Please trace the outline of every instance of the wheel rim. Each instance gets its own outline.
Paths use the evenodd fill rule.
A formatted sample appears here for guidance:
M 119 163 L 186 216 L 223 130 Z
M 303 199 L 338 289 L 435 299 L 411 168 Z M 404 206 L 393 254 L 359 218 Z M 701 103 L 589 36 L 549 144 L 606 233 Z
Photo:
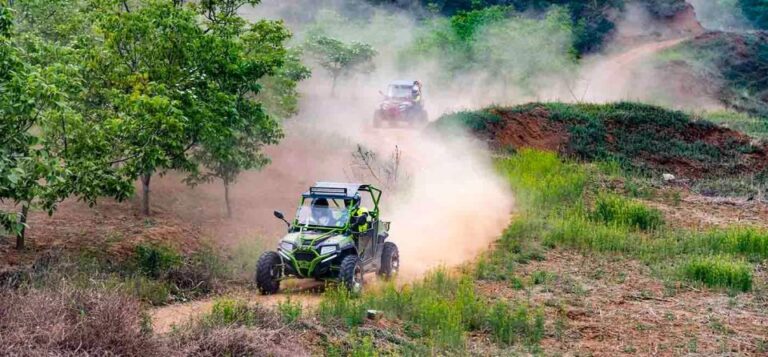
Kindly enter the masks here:
M 397 254 L 393 254 L 392 256 L 390 265 L 391 269 L 390 275 L 396 275 L 399 270 L 399 255 Z
M 276 281 L 280 279 L 279 278 L 280 272 L 278 267 L 274 265 L 273 265 L 270 270 L 270 278 L 272 281 Z
M 360 293 L 362 290 L 363 281 L 363 277 L 362 270 L 358 264 L 355 268 L 354 273 L 352 278 L 351 291 L 356 294 Z

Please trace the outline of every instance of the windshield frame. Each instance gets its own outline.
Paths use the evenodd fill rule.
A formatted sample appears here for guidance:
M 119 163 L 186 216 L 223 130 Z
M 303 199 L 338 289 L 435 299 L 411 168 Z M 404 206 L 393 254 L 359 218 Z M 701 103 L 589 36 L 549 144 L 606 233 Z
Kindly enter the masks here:
M 391 98 L 402 99 L 408 99 L 412 98 L 413 94 L 412 92 L 413 88 L 412 86 L 400 85 L 390 84 L 387 89 L 387 97 Z M 402 93 L 407 93 L 403 96 L 394 95 L 398 91 L 402 91 Z
M 342 199 L 337 196 L 303 196 L 296 211 L 292 224 L 293 227 L 327 230 L 347 230 L 350 224 L 350 212 L 349 208 L 345 207 Z M 329 202 L 328 212 L 332 214 L 336 213 L 340 213 L 341 217 L 334 219 L 338 222 L 344 223 L 334 225 L 312 224 L 308 222 L 303 223 L 299 220 L 302 218 L 302 212 L 308 210 L 312 210 L 311 201 L 318 198 L 326 198 Z

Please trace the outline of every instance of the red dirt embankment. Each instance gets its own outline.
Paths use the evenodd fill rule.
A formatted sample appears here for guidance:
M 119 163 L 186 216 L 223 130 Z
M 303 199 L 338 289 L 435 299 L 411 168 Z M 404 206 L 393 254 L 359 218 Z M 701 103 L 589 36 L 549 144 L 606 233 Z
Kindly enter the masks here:
M 475 133 L 486 140 L 496 150 L 531 148 L 555 151 L 563 155 L 588 160 L 613 157 L 639 168 L 667 172 L 690 178 L 757 174 L 768 168 L 768 145 L 756 141 L 743 133 L 709 123 L 684 113 L 666 110 L 656 107 L 631 103 L 600 105 L 534 104 L 508 108 L 488 108 L 480 119 L 469 126 L 475 127 Z M 474 113 L 462 113 L 471 117 Z

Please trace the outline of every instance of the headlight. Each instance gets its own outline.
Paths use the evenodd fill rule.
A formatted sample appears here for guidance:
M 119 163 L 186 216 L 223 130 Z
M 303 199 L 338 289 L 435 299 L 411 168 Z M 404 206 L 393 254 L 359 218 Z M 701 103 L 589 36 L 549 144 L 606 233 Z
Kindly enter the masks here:
M 280 244 L 280 248 L 284 250 L 289 252 L 293 250 L 293 244 L 288 242 L 281 242 Z
M 335 246 L 324 246 L 320 247 L 320 255 L 323 255 L 330 254 L 336 251 L 337 250 L 337 246 L 333 245 Z

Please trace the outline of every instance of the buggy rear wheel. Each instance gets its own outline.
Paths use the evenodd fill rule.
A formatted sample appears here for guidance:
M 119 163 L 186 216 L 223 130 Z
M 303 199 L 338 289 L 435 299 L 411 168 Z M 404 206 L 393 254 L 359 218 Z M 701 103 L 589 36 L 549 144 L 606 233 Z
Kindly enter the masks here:
M 281 274 L 280 265 L 282 261 L 279 255 L 274 252 L 270 251 L 262 254 L 257 263 L 257 267 L 255 277 L 257 287 L 260 292 L 265 295 L 275 294 L 279 290 Z
M 383 247 L 381 259 L 381 265 L 379 270 L 377 273 L 378 276 L 388 280 L 396 276 L 399 270 L 399 252 L 397 247 L 394 243 L 390 242 L 385 242 Z
M 364 282 L 363 277 L 363 270 L 358 257 L 355 255 L 348 255 L 342 260 L 340 268 L 340 280 L 344 287 L 354 294 L 358 294 L 362 292 Z

